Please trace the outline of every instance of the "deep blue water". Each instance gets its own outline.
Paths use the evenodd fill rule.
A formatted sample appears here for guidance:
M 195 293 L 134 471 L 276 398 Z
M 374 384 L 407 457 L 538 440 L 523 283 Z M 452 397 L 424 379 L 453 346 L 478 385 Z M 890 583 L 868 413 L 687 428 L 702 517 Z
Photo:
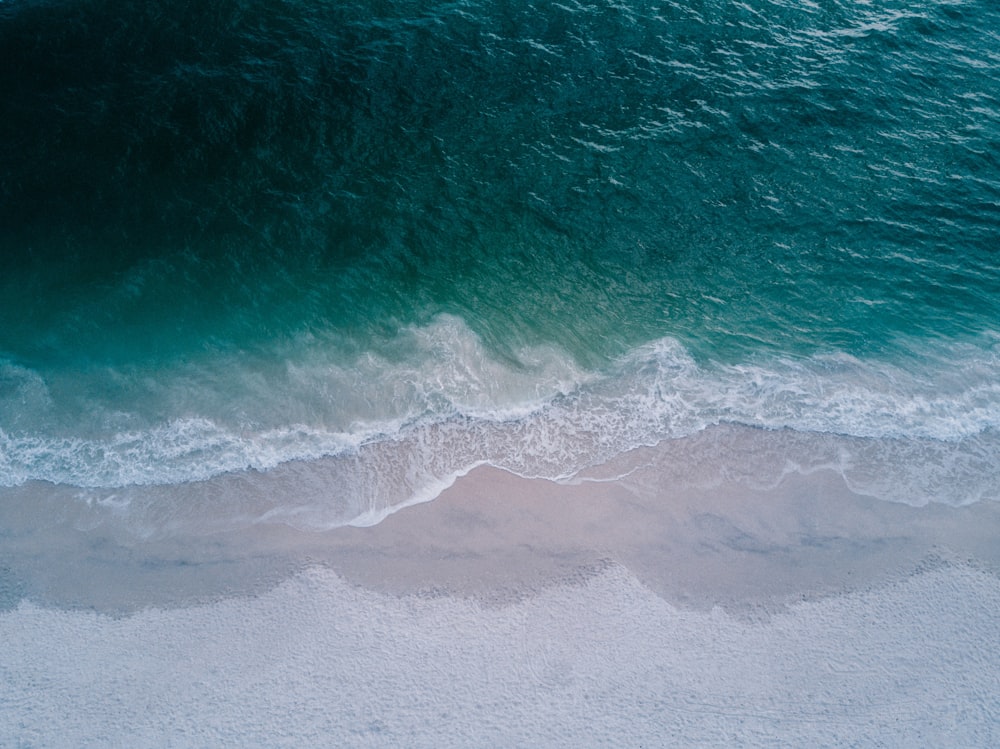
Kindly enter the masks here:
M 319 0 L 118 3 L 98 0 L 5 0 L 0 8 L 0 486 L 39 480 L 100 490 L 182 484 L 325 457 L 355 466 L 352 480 L 326 486 L 348 520 L 383 490 L 390 506 L 482 461 L 557 478 L 636 446 L 697 435 L 708 425 L 731 424 L 840 440 L 841 467 L 874 460 L 861 489 L 885 498 L 959 503 L 997 497 L 1000 378 L 1000 7 L 991 2 L 722 1 L 654 2 L 327 2 Z

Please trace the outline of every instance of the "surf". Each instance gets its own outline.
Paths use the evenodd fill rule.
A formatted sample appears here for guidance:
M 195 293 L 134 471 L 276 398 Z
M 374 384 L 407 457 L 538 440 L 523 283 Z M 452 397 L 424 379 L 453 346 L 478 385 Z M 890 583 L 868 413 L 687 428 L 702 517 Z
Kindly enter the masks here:
M 315 527 L 370 523 L 414 502 L 427 501 L 475 466 L 487 464 L 527 477 L 569 482 L 638 450 L 671 444 L 688 459 L 664 472 L 675 482 L 701 481 L 699 451 L 716 455 L 715 469 L 750 485 L 779 481 L 787 472 L 836 471 L 854 491 L 893 502 L 962 504 L 997 499 L 1000 474 L 990 458 L 1000 443 L 1000 341 L 988 336 L 978 345 L 932 344 L 908 362 L 865 360 L 839 353 L 800 358 L 772 356 L 741 363 L 699 362 L 676 338 L 659 339 L 634 349 L 602 369 L 586 370 L 558 348 L 525 348 L 514 361 L 493 355 L 461 319 L 442 315 L 427 326 L 405 330 L 380 358 L 368 352 L 336 365 L 309 347 L 309 365 L 285 363 L 281 380 L 261 387 L 256 369 L 239 372 L 224 360 L 226 376 L 201 378 L 202 393 L 188 393 L 187 403 L 215 404 L 196 415 L 177 413 L 144 429 L 115 430 L 110 420 L 95 434 L 33 430 L 21 422 L 0 427 L 0 484 L 11 488 L 41 482 L 73 489 L 94 505 L 110 495 L 122 512 L 150 513 L 158 501 L 173 504 L 201 497 L 180 514 L 215 503 L 212 513 L 247 519 L 235 486 L 264 504 L 249 516 Z M 43 385 L 21 372 L 24 397 L 46 398 Z M 254 419 L 231 420 L 231 406 L 256 400 Z M 190 388 L 195 380 L 182 370 L 175 387 Z M 241 387 L 259 386 L 252 400 Z M 122 406 L 116 398 L 103 408 Z

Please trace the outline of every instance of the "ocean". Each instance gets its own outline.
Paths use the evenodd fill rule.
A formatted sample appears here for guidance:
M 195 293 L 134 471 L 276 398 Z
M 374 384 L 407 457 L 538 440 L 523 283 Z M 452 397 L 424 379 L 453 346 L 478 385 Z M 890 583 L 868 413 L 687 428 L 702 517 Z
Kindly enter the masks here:
M 712 472 L 756 486 L 821 469 L 839 472 L 852 490 L 884 501 L 961 506 L 1000 497 L 1000 5 L 984 0 L 836 0 L 565 1 L 269 0 L 117 3 L 104 0 L 3 0 L 0 7 L 0 488 L 6 502 L 28 502 L 40 488 L 148 538 L 208 524 L 231 529 L 271 520 L 310 530 L 375 523 L 400 507 L 434 498 L 457 477 L 482 464 L 565 483 L 638 447 L 688 442 L 693 464 L 711 434 L 752 434 L 754 449 L 716 449 Z M 707 481 L 679 466 L 670 480 Z

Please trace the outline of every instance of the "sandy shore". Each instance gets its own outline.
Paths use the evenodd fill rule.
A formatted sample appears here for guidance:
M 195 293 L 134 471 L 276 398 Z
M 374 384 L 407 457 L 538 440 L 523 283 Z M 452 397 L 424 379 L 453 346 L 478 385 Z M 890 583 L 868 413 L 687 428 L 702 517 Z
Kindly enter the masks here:
M 1000 570 L 1000 547 L 995 538 L 1000 525 L 1000 506 L 993 503 L 956 508 L 931 505 L 920 508 L 868 499 L 849 492 L 838 477 L 826 472 L 808 476 L 789 476 L 776 488 L 752 490 L 744 486 L 722 486 L 657 495 L 635 487 L 649 477 L 640 471 L 621 482 L 585 482 L 567 486 L 543 480 L 525 480 L 495 469 L 478 468 L 432 504 L 406 509 L 370 529 L 345 528 L 332 539 L 336 553 L 322 558 L 342 576 L 371 588 L 401 594 L 423 589 L 489 598 L 518 598 L 549 585 L 585 578 L 613 563 L 623 565 L 645 586 L 672 604 L 706 610 L 718 605 L 734 612 L 746 610 L 774 611 L 789 603 L 868 588 L 905 577 L 937 563 L 958 562 Z
M 841 476 L 829 469 L 769 476 L 767 482 L 717 480 L 710 455 L 700 479 L 687 469 L 684 482 L 677 479 L 677 466 L 689 466 L 689 449 L 680 441 L 634 451 L 564 483 L 522 478 L 488 466 L 476 467 L 433 501 L 404 508 L 371 527 L 342 527 L 323 532 L 301 531 L 282 523 L 254 522 L 221 532 L 211 523 L 174 520 L 164 511 L 155 520 L 167 532 L 143 536 L 112 512 L 76 500 L 72 489 L 40 484 L 0 493 L 0 525 L 6 532 L 0 556 L 0 606 L 13 607 L 23 597 L 45 605 L 124 614 L 149 606 L 171 607 L 263 592 L 304 568 L 321 563 L 349 582 L 394 595 L 436 593 L 501 602 L 521 599 L 549 586 L 583 580 L 613 564 L 621 565 L 658 596 L 674 605 L 706 610 L 718 605 L 731 612 L 780 610 L 787 603 L 862 590 L 897 580 L 936 564 L 964 563 L 996 573 L 1000 568 L 1000 502 L 977 502 L 961 508 L 931 503 L 922 507 L 873 499 L 851 491 Z
M 8 493 L 0 503 L 2 525 L 0 639 L 0 746 L 201 746 L 232 742 L 253 746 L 688 746 L 692 745 L 995 746 L 1000 740 L 1000 576 L 1000 504 L 912 507 L 856 495 L 832 470 L 792 475 L 756 488 L 741 482 L 675 486 L 663 466 L 676 459 L 670 445 L 630 454 L 569 484 L 525 479 L 485 466 L 470 472 L 434 501 L 402 510 L 373 527 L 306 532 L 266 522 L 238 531 L 177 534 L 143 541 L 96 524 L 40 486 L 32 512 Z

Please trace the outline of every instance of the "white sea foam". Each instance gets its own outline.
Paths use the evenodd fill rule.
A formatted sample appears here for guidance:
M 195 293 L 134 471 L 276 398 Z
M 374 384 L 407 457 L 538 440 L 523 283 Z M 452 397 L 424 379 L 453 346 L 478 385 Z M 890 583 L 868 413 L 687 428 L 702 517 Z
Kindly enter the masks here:
M 21 412 L 7 404 L 6 429 L 0 429 L 0 485 L 15 486 L 34 479 L 89 488 L 165 485 L 202 481 L 230 472 L 269 471 L 289 462 L 334 458 L 343 464 L 332 485 L 347 495 L 346 509 L 328 522 L 374 522 L 397 507 L 430 498 L 470 467 L 487 462 L 524 475 L 566 480 L 588 467 L 635 448 L 695 435 L 710 426 L 728 424 L 817 436 L 835 436 L 840 441 L 798 461 L 802 465 L 830 464 L 859 492 L 919 504 L 934 500 L 957 504 L 995 497 L 1000 470 L 992 459 L 1000 430 L 1000 359 L 995 345 L 951 347 L 908 362 L 861 360 L 841 354 L 762 359 L 738 364 L 698 363 L 678 341 L 667 338 L 642 346 L 603 371 L 583 371 L 566 353 L 550 348 L 524 349 L 509 361 L 494 357 L 460 319 L 443 315 L 427 327 L 407 329 L 382 349 L 339 362 L 314 342 L 290 354 L 282 366 L 215 362 L 168 373 L 140 388 L 156 405 L 136 415 L 111 418 L 129 404 L 126 398 L 95 403 L 102 420 L 77 434 L 63 425 L 46 433 L 55 405 L 39 376 L 13 369 L 14 391 L 50 405 L 34 431 L 9 416 Z M 117 418 L 120 423 L 150 423 L 144 427 L 109 431 Z

